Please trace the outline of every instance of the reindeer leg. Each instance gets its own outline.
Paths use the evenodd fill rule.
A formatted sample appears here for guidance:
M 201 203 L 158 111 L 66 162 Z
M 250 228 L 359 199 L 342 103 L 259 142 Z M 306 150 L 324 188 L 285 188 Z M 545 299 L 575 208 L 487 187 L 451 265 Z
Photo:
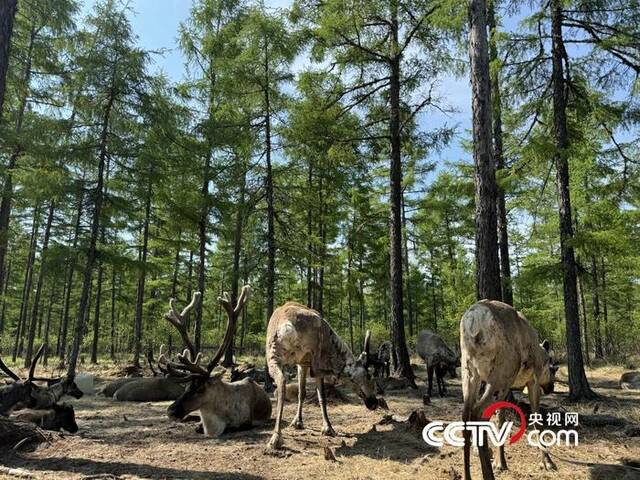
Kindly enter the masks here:
M 484 480 L 494 480 L 494 475 L 491 460 L 490 450 L 487 444 L 488 439 L 486 433 L 482 439 L 482 446 L 478 445 L 478 452 L 480 460 L 483 477 Z M 484 392 L 472 414 L 472 420 L 478 420 L 482 411 L 493 401 L 493 396 L 496 391 L 495 387 L 488 383 L 486 383 Z
M 286 392 L 286 380 L 280 366 L 275 363 L 270 364 L 269 372 L 274 379 L 276 386 L 276 397 L 277 401 L 276 414 L 276 420 L 273 434 L 267 445 L 267 448 L 272 449 L 278 449 L 282 446 L 281 423 L 284 405 L 284 401 Z
M 302 410 L 304 401 L 306 397 L 306 367 L 298 365 L 297 369 L 298 373 L 298 403 L 296 416 L 290 426 L 300 430 L 304 428 L 302 416 Z
M 498 455 L 497 459 L 494 463 L 494 465 L 498 470 L 502 471 L 506 471 L 507 469 L 506 457 L 504 451 L 504 445 L 500 445 L 498 448 Z M 504 409 L 500 409 L 498 412 L 498 427 L 502 428 L 506 417 L 506 413 Z M 498 398 L 503 399 L 509 394 L 509 389 L 505 394 L 498 396 Z
M 319 403 L 321 409 L 323 421 L 322 431 L 322 435 L 331 436 L 335 436 L 336 434 L 330 423 L 327 412 L 326 399 L 324 381 L 322 377 L 317 378 L 317 391 Z
M 463 421 L 466 422 L 473 420 L 474 411 L 480 388 L 480 381 L 472 377 L 465 367 L 462 374 L 462 385 L 464 401 L 463 414 Z M 471 456 L 471 432 L 466 430 L 464 432 L 464 480 L 471 480 L 470 466 Z
M 540 391 L 540 387 L 534 382 L 530 382 L 527 386 L 530 403 L 532 412 L 536 413 L 539 411 Z M 542 458 L 543 464 L 545 469 L 549 471 L 556 471 L 557 469 L 556 465 L 551 459 L 546 447 L 538 446 L 542 452 Z M 537 425 L 534 425 L 534 429 L 538 430 L 537 429 Z
M 429 365 L 427 370 L 428 378 L 428 396 L 431 397 L 432 395 L 432 387 L 433 379 L 434 367 L 431 365 Z

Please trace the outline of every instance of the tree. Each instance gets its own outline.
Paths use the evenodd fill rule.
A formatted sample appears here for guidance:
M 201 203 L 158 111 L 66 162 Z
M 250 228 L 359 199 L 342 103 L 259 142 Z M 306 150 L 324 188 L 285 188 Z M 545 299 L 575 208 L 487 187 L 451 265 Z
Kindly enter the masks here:
M 487 37 L 486 4 L 485 0 L 470 0 L 470 23 L 469 40 L 472 93 L 473 131 L 473 152 L 475 169 L 476 203 L 475 219 L 476 223 L 476 278 L 478 299 L 492 299 L 501 300 L 502 296 L 500 281 L 497 234 L 497 211 L 496 207 L 497 193 L 491 131 L 491 100 L 490 69 Z
M 14 19 L 17 8 L 17 0 L 5 0 L 0 3 L 0 123 L 2 123 L 2 116 L 5 96 L 7 71 L 9 67 L 9 56 Z

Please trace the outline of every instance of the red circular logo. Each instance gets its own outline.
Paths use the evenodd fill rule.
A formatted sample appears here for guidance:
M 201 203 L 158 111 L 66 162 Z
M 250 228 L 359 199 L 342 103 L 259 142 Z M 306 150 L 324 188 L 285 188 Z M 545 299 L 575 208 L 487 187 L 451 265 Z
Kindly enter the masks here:
M 496 411 L 503 408 L 508 408 L 514 410 L 519 416 L 521 425 L 519 430 L 510 438 L 509 444 L 512 444 L 518 441 L 524 434 L 526 430 L 526 418 L 522 410 L 516 405 L 510 402 L 500 401 L 493 404 L 486 408 L 482 414 L 483 419 L 489 420 Z

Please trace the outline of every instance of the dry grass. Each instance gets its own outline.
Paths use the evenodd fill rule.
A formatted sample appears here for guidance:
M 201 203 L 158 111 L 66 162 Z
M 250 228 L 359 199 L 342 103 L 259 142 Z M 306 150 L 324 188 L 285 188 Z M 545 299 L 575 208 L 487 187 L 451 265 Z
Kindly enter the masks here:
M 80 432 L 75 435 L 56 435 L 53 441 L 30 453 L 0 453 L 0 465 L 25 470 L 35 478 L 52 479 L 107 478 L 130 479 L 134 478 L 253 479 L 295 479 L 299 478 L 356 479 L 448 479 L 452 468 L 461 474 L 462 449 L 447 446 L 435 452 L 429 450 L 418 432 L 397 425 L 373 426 L 385 412 L 370 412 L 358 403 L 329 406 L 329 415 L 339 436 L 333 439 L 320 436 L 321 419 L 319 409 L 311 405 L 305 405 L 305 430 L 299 432 L 288 427 L 284 431 L 285 450 L 281 456 L 265 455 L 264 446 L 271 434 L 272 423 L 253 430 L 226 434 L 220 439 L 207 439 L 195 433 L 193 423 L 172 423 L 165 415 L 167 402 L 150 404 L 119 403 L 100 397 L 87 397 L 75 402 Z M 542 468 L 538 452 L 521 441 L 507 450 L 510 471 L 496 475 L 498 479 L 592 479 L 640 479 L 640 472 L 614 466 L 623 458 L 640 458 L 640 439 L 626 437 L 621 429 L 589 429 L 584 427 L 579 430 L 580 444 L 579 448 L 557 447 L 552 450 L 559 468 L 558 472 L 546 472 Z M 640 423 L 640 392 L 618 390 L 616 383 L 623 368 L 603 367 L 588 372 L 592 384 L 604 397 L 602 401 L 578 405 L 566 405 L 566 384 L 560 382 L 558 393 L 544 399 L 547 407 L 561 406 L 570 411 L 591 414 L 597 406 L 598 413 L 613 415 Z M 461 394 L 459 381 L 450 382 L 449 398 L 434 398 L 431 405 L 424 407 L 427 418 L 448 421 L 460 419 Z M 420 390 L 388 392 L 385 397 L 393 414 L 405 415 L 422 407 L 424 385 L 420 382 Z M 324 446 L 332 448 L 338 461 L 325 460 Z M 286 404 L 285 420 L 293 419 L 295 404 Z M 478 462 L 474 460 L 474 478 L 481 478 Z M 419 376 L 424 378 L 424 370 L 416 369 Z M 0 478 L 11 478 L 2 472 L 0 468 Z

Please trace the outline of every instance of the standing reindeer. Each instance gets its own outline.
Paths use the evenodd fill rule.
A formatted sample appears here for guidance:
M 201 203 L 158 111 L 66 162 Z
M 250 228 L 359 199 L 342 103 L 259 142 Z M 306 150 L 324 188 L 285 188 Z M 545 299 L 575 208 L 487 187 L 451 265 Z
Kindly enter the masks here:
M 375 394 L 375 384 L 368 371 L 368 356 L 370 332 L 366 333 L 363 353 L 356 359 L 347 346 L 331 328 L 318 312 L 295 302 L 288 302 L 275 310 L 270 319 L 267 330 L 266 347 L 266 356 L 268 369 L 277 386 L 277 403 L 276 420 L 274 432 L 268 444 L 268 448 L 277 449 L 282 446 L 281 423 L 286 391 L 286 380 L 282 367 L 297 365 L 299 387 L 297 413 L 291 425 L 297 429 L 303 429 L 302 408 L 306 394 L 306 372 L 309 367 L 311 376 L 316 379 L 318 398 L 323 420 L 322 434 L 332 436 L 336 435 L 328 419 L 323 377 L 331 375 L 344 378 L 350 382 L 369 410 L 375 410 L 379 404 Z
M 448 372 L 451 378 L 456 378 L 456 367 L 460 365 L 459 358 L 446 344 L 440 336 L 429 330 L 423 330 L 418 333 L 416 345 L 416 351 L 426 364 L 427 370 L 428 396 L 431 397 L 432 391 L 433 376 L 435 371 L 438 390 L 440 397 L 446 396 L 446 385 L 444 377 Z
M 222 373 L 211 374 L 232 341 L 235 330 L 236 320 L 243 308 L 250 294 L 250 285 L 245 285 L 234 307 L 227 291 L 218 300 L 227 313 L 229 320 L 222 343 L 205 368 L 200 365 L 201 353 L 197 353 L 187 334 L 184 318 L 185 312 L 178 314 L 172 299 L 171 310 L 166 317 L 179 331 L 187 347 L 183 353 L 178 355 L 178 363 L 169 361 L 163 354 L 159 360 L 167 370 L 188 372 L 186 379 L 190 383 L 185 392 L 173 403 L 168 408 L 167 412 L 169 417 L 175 420 L 180 420 L 192 412 L 199 410 L 206 436 L 218 437 L 228 428 L 250 427 L 256 422 L 269 421 L 271 414 L 271 402 L 267 394 L 256 382 L 249 378 L 229 383 L 222 379 Z
M 460 323 L 460 337 L 462 357 L 462 382 L 464 403 L 463 418 L 465 422 L 479 420 L 484 409 L 495 402 L 504 400 L 512 388 L 517 390 L 527 386 L 532 412 L 538 412 L 541 392 L 548 394 L 553 392 L 557 367 L 551 363 L 549 352 L 549 341 L 538 344 L 538 334 L 521 313 L 505 303 L 491 300 L 483 300 L 471 306 L 463 316 Z M 494 480 L 494 475 L 486 444 L 478 448 L 484 480 Z M 464 459 L 464 479 L 470 480 L 470 432 L 465 430 Z M 504 447 L 500 446 L 497 464 L 502 471 L 507 469 Z M 547 452 L 543 450 L 543 461 L 546 469 L 556 469 Z M 499 425 L 504 423 L 504 409 L 499 411 Z

